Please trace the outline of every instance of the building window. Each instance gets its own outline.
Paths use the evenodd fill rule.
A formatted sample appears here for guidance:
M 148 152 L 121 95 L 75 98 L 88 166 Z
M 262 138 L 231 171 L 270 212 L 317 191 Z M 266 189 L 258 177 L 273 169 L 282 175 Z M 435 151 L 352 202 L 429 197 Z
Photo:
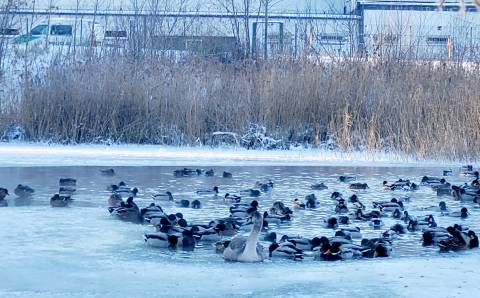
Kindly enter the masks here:
M 109 31 L 105 31 L 105 38 L 127 38 L 127 31 L 123 30 L 107 30 Z
M 345 41 L 345 37 L 341 35 L 324 34 L 319 36 L 318 39 L 321 43 L 328 44 L 343 44 Z
M 66 35 L 71 36 L 73 30 L 71 25 L 52 25 L 51 28 L 50 33 L 51 35 L 55 35 L 66 36 Z
M 426 38 L 426 40 L 427 44 L 432 45 L 447 45 L 448 43 L 449 37 L 447 36 L 430 36 Z

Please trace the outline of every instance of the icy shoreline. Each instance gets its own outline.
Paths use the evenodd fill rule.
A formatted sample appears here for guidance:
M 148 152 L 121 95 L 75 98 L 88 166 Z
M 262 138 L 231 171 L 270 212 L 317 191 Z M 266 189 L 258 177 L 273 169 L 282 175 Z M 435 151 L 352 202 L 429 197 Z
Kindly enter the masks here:
M 38 144 L 22 143 L 1 143 L 0 148 L 0 166 L 4 167 L 55 166 L 188 166 L 253 165 L 264 166 L 269 165 L 328 166 L 361 166 L 384 167 L 458 167 L 460 163 L 431 160 L 419 160 L 412 157 L 406 157 L 392 153 L 376 152 L 340 152 L 317 149 L 277 150 L 248 150 L 240 148 L 181 147 L 173 147 L 153 145 L 77 145 L 73 146 Z

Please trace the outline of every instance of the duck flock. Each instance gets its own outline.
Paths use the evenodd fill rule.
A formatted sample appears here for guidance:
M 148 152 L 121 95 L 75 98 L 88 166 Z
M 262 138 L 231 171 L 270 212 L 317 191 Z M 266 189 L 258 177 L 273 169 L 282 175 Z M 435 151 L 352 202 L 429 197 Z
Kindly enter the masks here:
M 403 235 L 408 233 L 419 239 L 425 247 L 436 246 L 440 252 L 455 252 L 478 248 L 480 242 L 475 232 L 461 222 L 470 216 L 468 208 L 478 208 L 480 203 L 480 189 L 479 172 L 470 165 L 462 167 L 458 173 L 446 169 L 440 177 L 425 176 L 416 183 L 404 178 L 391 183 L 386 181 L 376 186 L 356 181 L 356 176 L 338 176 L 338 182 L 346 191 L 355 190 L 354 195 L 346 196 L 339 191 L 330 192 L 328 202 L 318 199 L 314 191 L 326 191 L 329 187 L 323 183 L 318 183 L 308 186 L 313 192 L 302 198 L 290 198 L 263 205 L 264 197 L 271 195 L 276 186 L 273 180 L 258 181 L 249 189 L 240 190 L 237 194 L 223 190 L 221 185 L 195 191 L 196 199 L 190 200 L 179 198 L 172 190 L 153 194 L 151 204 L 140 208 L 134 200 L 140 192 L 139 188 L 127 185 L 124 181 L 106 186 L 110 194 L 107 200 L 109 216 L 125 222 L 149 225 L 151 230 L 143 235 L 146 245 L 160 249 L 193 251 L 200 246 L 212 248 L 212 253 L 221 254 L 226 261 L 251 262 L 260 262 L 266 259 L 286 258 L 298 261 L 308 259 L 330 261 L 349 259 L 388 257 L 392 254 L 394 241 L 401 245 Z M 332 232 L 310 238 L 299 235 L 281 234 L 282 226 L 288 225 L 300 213 L 319 208 L 321 204 L 331 205 L 331 213 L 323 218 L 323 227 Z M 205 197 L 227 204 L 229 215 L 221 218 L 212 218 L 206 223 L 195 223 L 195 218 L 185 218 L 182 213 L 169 213 L 160 205 L 197 209 L 208 208 L 201 203 Z M 59 191 L 50 198 L 51 207 L 70 207 L 75 201 L 77 182 L 75 178 L 60 178 Z M 422 188 L 430 189 L 443 199 L 436 205 L 422 208 L 422 216 L 415 215 L 415 210 L 408 210 L 412 199 L 407 195 Z M 184 168 L 173 171 L 174 178 L 191 179 L 216 176 L 214 170 Z M 370 187 L 398 193 L 398 197 L 385 201 L 372 201 L 371 205 L 362 203 L 362 196 L 368 196 Z M 13 193 L 20 198 L 30 198 L 36 191 L 27 185 L 18 184 Z M 447 181 L 449 176 L 458 175 L 468 177 L 463 185 L 455 185 Z M 9 207 L 6 197 L 10 194 L 6 188 L 0 188 L 0 207 Z M 365 238 L 361 227 L 367 225 L 373 230 L 378 232 L 376 237 Z M 451 219 L 451 224 L 444 227 L 438 226 L 436 221 L 439 217 Z M 113 169 L 105 169 L 99 174 L 111 177 L 117 175 Z M 453 210 L 447 206 L 455 200 L 464 206 Z M 235 174 L 223 171 L 219 176 L 230 180 Z M 395 223 L 389 227 L 384 224 L 387 218 Z M 305 228 L 306 234 L 312 234 L 311 229 Z

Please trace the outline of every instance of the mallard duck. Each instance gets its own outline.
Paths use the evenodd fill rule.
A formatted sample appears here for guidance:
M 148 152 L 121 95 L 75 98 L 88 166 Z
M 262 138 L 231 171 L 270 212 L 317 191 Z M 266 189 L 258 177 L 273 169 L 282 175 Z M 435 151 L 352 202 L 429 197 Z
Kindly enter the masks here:
M 116 173 L 115 173 L 114 169 L 110 168 L 111 169 L 104 169 L 100 170 L 101 175 L 106 176 L 115 176 Z
M 247 190 L 242 190 L 240 191 L 240 195 L 243 195 L 251 197 L 259 197 L 261 194 L 260 190 L 254 189 L 245 189 Z
M 319 183 L 311 185 L 310 187 L 312 190 L 316 190 L 318 191 L 328 189 L 328 187 L 322 182 L 323 183 Z
M 113 195 L 112 193 L 108 199 L 108 206 L 111 207 L 119 207 L 123 201 L 121 196 L 119 194 L 113 193 Z
M 58 194 L 55 194 L 50 200 L 50 205 L 53 207 L 68 207 L 73 201 L 73 199 L 69 196 L 62 196 Z
M 316 194 L 310 194 L 305 197 L 306 204 L 306 208 L 316 208 L 317 206 L 317 199 L 315 195 Z
M 205 173 L 205 176 L 211 177 L 214 176 L 214 170 L 213 169 L 209 169 L 211 170 L 207 170 Z
M 259 189 L 264 192 L 267 192 L 274 188 L 274 183 L 270 179 L 265 183 L 264 183 L 257 181 L 256 182 L 254 187 L 257 189 Z
M 216 186 L 215 186 L 211 189 L 200 189 L 196 191 L 196 194 L 199 195 L 218 195 L 219 191 L 219 188 Z
M 227 202 L 232 202 L 237 203 L 241 201 L 241 197 L 234 194 L 232 194 L 226 193 L 224 197 L 224 201 Z
M 34 189 L 26 185 L 19 184 L 14 190 L 14 192 L 17 197 L 24 198 L 32 196 L 35 191 Z
M 163 193 L 157 193 L 151 196 L 155 200 L 161 200 L 166 199 L 170 201 L 173 201 L 174 199 L 172 193 L 169 191 L 167 191 Z
M 305 209 L 306 207 L 306 205 L 297 198 L 296 197 L 293 201 L 293 209 Z
M 303 259 L 303 254 L 302 250 L 296 247 L 293 243 L 289 242 L 284 242 L 282 243 L 272 243 L 269 247 L 269 256 L 270 258 L 275 257 L 287 258 L 295 260 L 299 260 Z
M 368 183 L 353 183 L 349 185 L 350 190 L 351 189 L 358 190 L 364 190 L 369 188 L 367 184 Z
M 229 261 L 248 262 L 262 262 L 265 258 L 265 254 L 263 250 L 263 246 L 258 243 L 259 235 L 263 225 L 263 219 L 262 215 L 258 212 L 254 212 L 252 216 L 253 227 L 248 237 L 242 236 L 237 236 L 232 239 L 229 245 L 225 250 L 223 254 L 225 260 Z
M 6 199 L 5 198 L 8 194 L 9 196 L 8 190 L 5 188 L 0 188 L 0 207 L 7 207 L 8 205 L 8 203 Z
M 233 177 L 232 173 L 224 171 L 223 170 L 222 177 L 225 178 L 231 178 Z
M 355 181 L 356 179 L 356 177 L 352 176 L 340 176 L 339 179 L 340 182 L 348 182 Z

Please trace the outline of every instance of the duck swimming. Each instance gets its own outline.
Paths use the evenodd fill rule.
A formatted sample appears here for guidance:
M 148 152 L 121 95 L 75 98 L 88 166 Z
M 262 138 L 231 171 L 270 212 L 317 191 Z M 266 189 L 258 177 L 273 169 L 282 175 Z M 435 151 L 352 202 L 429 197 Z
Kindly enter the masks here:
M 55 194 L 50 200 L 50 205 L 53 207 L 68 207 L 73 201 L 73 199 L 69 196 L 62 196 L 58 194 Z
M 356 177 L 352 176 L 340 176 L 339 179 L 340 182 L 348 182 L 355 181 L 356 179 Z
M 245 189 L 247 190 L 242 190 L 240 191 L 240 195 L 243 195 L 251 197 L 259 197 L 261 194 L 260 190 L 254 189 Z
M 232 173 L 224 171 L 222 175 L 223 178 L 231 178 L 233 177 Z
M 115 176 L 116 173 L 115 173 L 114 169 L 110 168 L 111 169 L 103 169 L 100 171 L 101 175 L 106 176 Z
M 0 188 L 0 207 L 7 207 L 8 205 L 8 203 L 6 199 L 5 198 L 8 194 L 9 196 L 8 190 L 5 188 Z
M 311 185 L 310 188 L 313 190 L 324 190 L 329 188 L 322 182 L 323 183 L 319 183 Z
M 215 186 L 211 189 L 201 189 L 196 191 L 196 194 L 201 195 L 218 195 L 219 191 L 219 188 L 216 186 Z
M 19 184 L 14 190 L 15 195 L 20 198 L 24 198 L 32 196 L 35 191 L 34 189 L 26 185 Z
M 164 192 L 166 193 L 159 193 L 152 195 L 152 197 L 154 200 L 158 200 L 167 199 L 170 201 L 173 201 L 174 199 L 172 193 L 169 191 Z
M 350 190 L 351 189 L 358 190 L 364 190 L 369 188 L 367 184 L 368 183 L 353 183 L 349 185 Z
M 229 261 L 246 262 L 262 262 L 265 258 L 265 254 L 263 250 L 263 246 L 258 243 L 259 235 L 263 225 L 263 216 L 258 212 L 254 212 L 252 216 L 253 227 L 248 237 L 242 236 L 235 236 L 231 241 L 229 245 L 225 250 L 223 254 L 225 260 Z

